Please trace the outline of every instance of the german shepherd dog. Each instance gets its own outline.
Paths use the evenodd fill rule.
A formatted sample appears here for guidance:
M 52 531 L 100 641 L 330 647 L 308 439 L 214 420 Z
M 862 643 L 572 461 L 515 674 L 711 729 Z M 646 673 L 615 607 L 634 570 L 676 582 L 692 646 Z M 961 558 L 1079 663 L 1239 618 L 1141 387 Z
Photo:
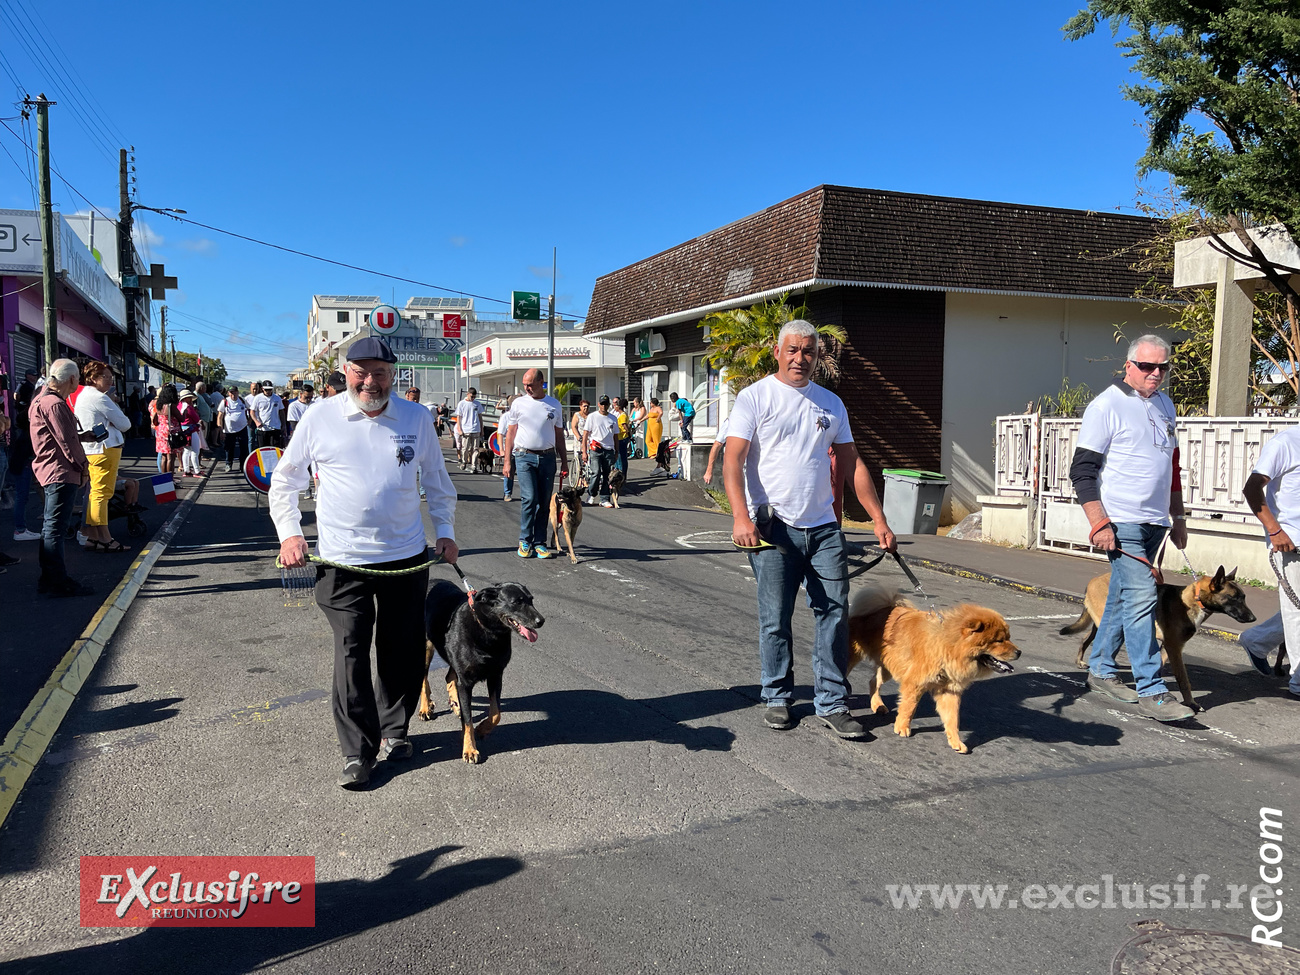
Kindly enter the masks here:
M 426 638 L 425 676 L 419 706 L 419 717 L 429 721 L 435 716 L 428 679 L 428 668 L 436 652 L 449 664 L 445 679 L 451 710 L 460 716 L 463 731 L 462 760 L 470 764 L 480 761 L 475 735 L 486 735 L 499 724 L 502 678 L 512 654 L 510 634 L 516 632 L 530 643 L 538 639 L 537 631 L 545 621 L 535 608 L 530 590 L 513 582 L 477 589 L 471 602 L 466 593 L 453 583 L 444 580 L 435 582 L 427 593 L 425 606 Z M 489 698 L 489 713 L 476 727 L 472 720 L 472 690 L 477 683 L 486 682 Z
M 1221 612 L 1241 623 L 1255 622 L 1256 618 L 1246 605 L 1244 592 L 1235 581 L 1236 568 L 1226 574 L 1222 564 L 1213 577 L 1202 575 L 1187 586 L 1165 583 L 1157 586 L 1156 635 L 1162 646 L 1162 658 L 1170 666 L 1178 683 L 1184 704 L 1195 711 L 1203 710 L 1194 700 L 1183 657 L 1183 647 L 1195 634 L 1199 625 L 1214 613 Z M 1076 662 L 1081 669 L 1088 669 L 1088 650 L 1097 632 L 1105 607 L 1110 579 L 1110 572 L 1093 578 L 1086 587 L 1084 609 L 1079 618 L 1059 631 L 1062 636 L 1087 631 L 1077 655 Z
M 656 469 L 660 469 L 666 474 L 670 473 L 670 463 L 671 445 L 667 439 L 661 439 L 658 445 L 655 458 Z
M 923 693 L 931 694 L 951 748 L 964 755 L 970 750 L 960 737 L 959 716 L 962 693 L 975 681 L 991 675 L 1012 672 L 1011 662 L 1019 658 L 1021 651 L 1011 640 L 1008 623 L 994 610 L 965 603 L 941 614 L 919 610 L 904 598 L 872 585 L 858 590 L 851 600 L 849 614 L 849 670 L 866 659 L 877 665 L 871 685 L 871 708 L 878 714 L 889 713 L 879 691 L 890 678 L 898 680 L 899 692 L 894 730 L 901 737 L 911 736 L 910 722 Z
M 616 468 L 610 471 L 609 479 L 610 495 L 610 500 L 615 508 L 619 508 L 619 499 L 620 493 L 626 482 L 626 477 L 624 473 Z
M 564 486 L 562 482 L 550 501 L 549 514 L 551 530 L 550 534 L 549 547 L 555 549 L 559 540 L 559 530 L 563 528 L 571 562 L 577 564 L 574 548 L 574 540 L 583 517 L 583 510 L 580 485 Z

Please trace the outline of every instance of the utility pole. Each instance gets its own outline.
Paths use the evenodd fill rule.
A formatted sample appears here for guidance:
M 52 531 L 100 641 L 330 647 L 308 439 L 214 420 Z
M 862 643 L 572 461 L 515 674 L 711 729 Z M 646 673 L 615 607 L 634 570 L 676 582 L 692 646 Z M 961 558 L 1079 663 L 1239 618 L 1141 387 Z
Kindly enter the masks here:
M 160 351 L 162 355 L 166 355 L 167 349 L 167 336 L 166 332 L 167 326 L 167 306 L 162 304 L 161 309 L 160 342 Z
M 171 341 L 171 362 L 173 379 L 175 379 L 177 375 L 175 371 L 176 367 L 176 354 L 174 338 Z
M 120 206 L 118 232 L 118 253 L 119 279 L 126 302 L 127 351 L 130 356 L 138 352 L 137 329 L 135 321 L 135 302 L 138 289 L 127 286 L 128 276 L 136 274 L 133 259 L 133 212 L 129 196 L 128 163 L 128 151 L 124 148 L 119 151 L 119 190 Z
M 553 396 L 556 385 L 554 360 L 555 342 L 555 302 L 556 280 L 556 256 L 557 250 L 553 246 L 553 285 L 549 300 L 548 327 L 547 394 Z
M 23 103 L 28 106 L 35 104 L 37 114 L 39 174 L 40 219 L 42 243 L 45 361 L 47 376 L 48 365 L 56 359 L 58 354 L 55 279 L 54 228 L 51 194 L 49 127 L 48 108 L 56 103 L 48 100 L 42 92 L 35 101 L 26 98 Z

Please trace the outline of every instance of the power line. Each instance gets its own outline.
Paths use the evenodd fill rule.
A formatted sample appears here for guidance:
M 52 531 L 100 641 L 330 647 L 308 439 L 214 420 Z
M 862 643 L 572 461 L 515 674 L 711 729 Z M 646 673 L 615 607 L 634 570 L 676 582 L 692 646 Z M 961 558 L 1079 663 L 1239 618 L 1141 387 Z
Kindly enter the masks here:
M 7 146 L 0 142 L 0 146 L 18 169 L 21 175 L 31 184 L 31 178 L 29 173 L 17 160 L 9 150 Z
M 94 95 L 93 89 L 86 85 L 85 81 L 77 70 L 75 60 L 69 57 L 58 41 L 56 32 L 52 31 L 37 10 L 28 5 L 22 0 L 15 0 L 22 11 L 35 28 L 35 22 L 39 21 L 44 30 L 37 29 L 37 35 L 42 40 L 48 38 L 62 56 L 58 61 L 58 65 L 69 72 L 83 100 L 95 114 L 111 141 L 115 139 L 123 145 L 129 144 L 127 138 L 117 127 Z
M 113 153 L 112 138 L 102 126 L 97 129 L 95 121 L 84 108 L 72 82 L 68 80 L 56 55 L 46 46 L 47 55 L 43 54 L 36 45 L 36 40 L 40 40 L 39 33 L 33 26 L 31 33 L 16 17 L 10 8 L 0 6 L 0 16 L 4 17 L 34 63 L 48 62 L 62 78 L 57 75 L 50 77 L 63 91 L 56 93 L 68 99 L 65 103 L 74 119 L 98 149 L 111 159 Z
M 37 280 L 28 285 L 10 292 L 0 294 L 0 298 L 7 297 L 18 294 L 31 288 L 39 286 L 43 284 L 43 280 Z

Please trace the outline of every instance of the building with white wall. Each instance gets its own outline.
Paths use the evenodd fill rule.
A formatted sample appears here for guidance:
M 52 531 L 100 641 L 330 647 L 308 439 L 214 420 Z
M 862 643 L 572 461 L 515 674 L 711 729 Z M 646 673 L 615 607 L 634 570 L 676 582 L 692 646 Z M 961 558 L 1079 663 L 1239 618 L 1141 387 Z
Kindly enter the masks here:
M 378 296 L 346 295 L 313 295 L 308 320 L 308 357 L 312 359 L 331 346 L 336 346 L 355 335 L 359 329 L 364 329 L 368 323 L 368 313 L 384 301 Z
M 695 439 L 709 438 L 729 408 L 730 395 L 724 383 L 703 364 L 708 345 L 700 321 L 711 312 L 745 307 L 786 294 L 789 304 L 807 304 L 813 322 L 841 325 L 848 334 L 835 391 L 846 403 L 859 451 L 878 478 L 883 467 L 937 470 L 950 478 L 948 517 L 957 518 L 979 506 L 978 496 L 993 493 L 994 418 L 1059 391 L 1063 380 L 1102 389 L 1125 356 L 1114 335 L 1158 331 L 1167 318 L 1132 296 L 1147 276 L 1133 268 L 1133 250 L 1157 235 L 1158 222 L 1150 218 L 823 185 L 597 279 L 586 325 L 587 336 L 625 340 L 630 380 L 692 396 L 697 408 Z
M 533 329 L 500 331 L 479 339 L 467 347 L 468 384 L 476 387 L 483 398 L 493 401 L 523 391 L 522 376 L 528 369 L 537 368 L 545 372 L 547 364 L 548 331 Z M 594 403 L 600 395 L 620 396 L 624 388 L 625 350 L 621 340 L 587 336 L 570 322 L 570 328 L 557 328 L 555 339 L 555 383 L 573 382 L 579 386 L 563 403 L 567 412 L 585 398 Z

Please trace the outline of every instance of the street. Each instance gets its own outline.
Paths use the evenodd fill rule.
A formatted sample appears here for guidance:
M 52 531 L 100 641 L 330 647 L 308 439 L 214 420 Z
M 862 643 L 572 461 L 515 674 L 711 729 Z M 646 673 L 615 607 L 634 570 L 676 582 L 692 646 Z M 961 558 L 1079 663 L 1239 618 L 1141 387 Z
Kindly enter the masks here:
M 1296 807 L 1297 706 L 1257 676 L 1237 645 L 1201 635 L 1188 646 L 1188 670 L 1205 711 L 1186 725 L 1164 726 L 1086 693 L 1073 661 L 1079 638 L 1056 634 L 1079 607 L 922 569 L 918 577 L 941 609 L 968 600 L 1003 612 L 1023 653 L 1013 673 L 975 685 L 961 707 L 968 756 L 950 750 L 927 697 L 908 740 L 893 735 L 890 717 L 866 717 L 875 740 L 842 742 L 811 718 L 808 609 L 795 609 L 799 727 L 778 733 L 761 726 L 753 574 L 729 542 L 729 517 L 667 502 L 673 485 L 637 476 L 621 510 L 587 509 L 578 540 L 579 563 L 517 559 L 518 503 L 502 504 L 499 479 L 454 472 L 462 569 L 473 584 L 510 580 L 528 585 L 546 622 L 535 645 L 518 641 L 505 679 L 502 725 L 480 743 L 482 765 L 460 762 L 460 731 L 435 672 L 436 721 L 412 723 L 413 761 L 379 765 L 370 790 L 351 794 L 334 785 L 340 762 L 330 711 L 332 636 L 313 600 L 281 591 L 271 519 L 236 475 L 216 473 L 147 581 L 0 834 L 0 971 L 100 971 L 599 972 L 1104 973 L 1136 920 L 1159 917 L 1172 927 L 1251 934 L 1250 902 L 1227 887 L 1259 883 L 1259 809 Z M 299 929 L 80 929 L 77 858 L 89 855 L 315 855 L 318 892 L 316 927 Z M 1089 905 L 1079 886 L 1186 884 L 1204 873 L 1204 907 Z M 1003 907 L 894 906 L 900 885 L 1007 885 Z M 855 581 L 911 588 L 888 560 Z M 1282 939 L 1291 944 L 1300 917 L 1283 898 Z M 1009 903 L 1031 884 L 1051 890 L 1042 904 Z M 855 672 L 856 714 L 865 713 L 867 674 Z

